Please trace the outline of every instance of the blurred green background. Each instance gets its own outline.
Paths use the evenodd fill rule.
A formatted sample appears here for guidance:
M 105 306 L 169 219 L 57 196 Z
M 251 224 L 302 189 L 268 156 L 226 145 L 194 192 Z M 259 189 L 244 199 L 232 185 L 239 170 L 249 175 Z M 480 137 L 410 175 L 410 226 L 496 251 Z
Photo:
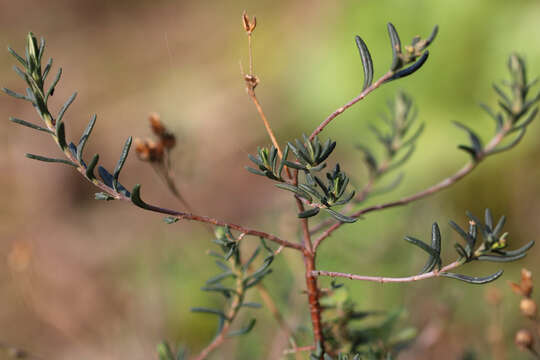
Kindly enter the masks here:
M 514 50 L 526 57 L 531 77 L 540 73 L 540 2 L 536 0 L 374 1 L 135 1 L 1 0 L 0 44 L 21 51 L 28 30 L 47 39 L 47 52 L 65 72 L 52 102 L 59 107 L 75 89 L 80 95 L 66 116 L 68 138 L 77 139 L 94 112 L 99 118 L 86 154 L 99 151 L 103 164 L 113 168 L 126 136 L 150 136 L 146 116 L 156 111 L 179 138 L 173 157 L 180 188 L 199 213 L 277 233 L 291 240 L 298 236 L 291 197 L 243 169 L 258 145 L 269 145 L 263 126 L 245 92 L 238 61 L 247 66 L 247 41 L 239 19 L 244 8 L 259 20 L 254 39 L 255 72 L 262 81 L 256 91 L 281 143 L 308 132 L 362 89 L 363 73 L 353 36 L 359 34 L 367 42 L 374 60 L 376 76 L 384 73 L 392 61 L 385 23 L 393 22 L 405 43 L 418 34 L 427 37 L 436 23 L 441 27 L 427 64 L 414 76 L 384 86 L 336 120 L 322 133 L 339 141 L 331 161 L 339 160 L 359 188 L 367 176 L 355 144 L 375 142 L 368 128 L 398 89 L 411 94 L 427 127 L 418 144 L 419 149 L 405 168 L 406 180 L 394 193 L 368 201 L 372 204 L 414 193 L 454 173 L 469 159 L 455 147 L 468 139 L 451 121 L 462 121 L 489 138 L 493 123 L 477 105 L 481 102 L 495 105 L 491 82 L 506 79 L 506 57 Z M 199 350 L 213 336 L 215 318 L 189 313 L 190 306 L 218 305 L 220 300 L 198 290 L 204 280 L 218 271 L 205 251 L 213 246 L 203 227 L 191 223 L 163 224 L 162 217 L 141 211 L 126 203 L 93 201 L 94 188 L 69 168 L 29 161 L 23 153 L 59 154 L 51 139 L 8 122 L 8 116 L 37 121 L 34 111 L 27 104 L 0 95 L 0 172 L 0 249 L 1 255 L 0 342 L 27 349 L 46 359 L 155 359 L 155 346 L 162 338 Z M 405 234 L 427 239 L 433 221 L 440 223 L 447 255 L 453 256 L 452 244 L 457 239 L 447 224 L 450 219 L 464 224 L 466 209 L 480 215 L 489 206 L 496 217 L 506 213 L 511 244 L 517 247 L 534 238 L 540 229 L 539 141 L 540 127 L 536 122 L 518 148 L 485 161 L 475 172 L 447 191 L 409 206 L 368 214 L 365 219 L 339 230 L 321 248 L 318 263 L 320 269 L 371 275 L 404 276 L 419 271 L 425 256 L 401 240 Z M 518 311 L 518 297 L 510 293 L 506 281 L 518 279 L 521 266 L 538 273 L 538 250 L 533 248 L 530 256 L 516 264 L 505 264 L 503 278 L 483 288 L 441 278 L 402 286 L 346 282 L 361 310 L 408 309 L 405 321 L 417 327 L 420 340 L 399 359 L 458 359 L 467 349 L 474 349 L 481 359 L 528 358 L 514 349 L 513 334 L 526 323 Z M 266 282 L 289 322 L 300 331 L 309 331 L 308 311 L 303 294 L 303 263 L 296 253 L 283 252 L 274 264 L 274 273 Z M 278 359 L 287 344 L 267 310 L 257 310 L 258 324 L 253 334 L 230 342 L 212 359 Z M 149 167 L 131 155 L 122 174 L 125 185 L 142 184 L 145 200 L 181 209 Z M 23 85 L 12 69 L 14 61 L 5 50 L 0 56 L 1 85 L 21 92 Z M 499 268 L 498 264 L 472 264 L 463 269 L 469 275 L 485 275 Z M 485 295 L 487 291 L 503 298 L 499 308 L 490 304 Z

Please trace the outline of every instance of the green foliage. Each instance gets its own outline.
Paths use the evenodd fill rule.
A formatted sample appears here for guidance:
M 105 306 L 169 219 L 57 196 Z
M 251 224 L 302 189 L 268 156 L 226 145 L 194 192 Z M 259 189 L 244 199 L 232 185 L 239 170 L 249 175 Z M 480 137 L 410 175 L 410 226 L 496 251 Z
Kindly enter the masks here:
M 455 122 L 456 126 L 462 129 L 468 134 L 470 141 L 470 145 L 459 145 L 459 148 L 469 153 L 474 161 L 480 161 L 486 156 L 505 151 L 512 148 L 519 143 L 524 136 L 528 127 L 538 114 L 538 106 L 536 105 L 540 99 L 540 92 L 533 96 L 529 96 L 531 88 L 536 84 L 536 80 L 528 82 L 525 60 L 517 54 L 512 54 L 508 60 L 508 69 L 510 73 L 510 80 L 501 84 L 510 90 L 509 95 L 496 84 L 492 85 L 499 98 L 498 103 L 499 111 L 495 111 L 484 103 L 480 105 L 495 122 L 495 136 L 504 139 L 509 139 L 506 143 L 491 147 L 484 146 L 480 136 L 471 129 L 463 124 Z
M 11 121 L 29 128 L 50 134 L 55 140 L 67 159 L 61 159 L 32 154 L 25 154 L 28 158 L 40 161 L 62 163 L 76 167 L 88 180 L 101 187 L 105 191 L 96 194 L 96 199 L 103 200 L 110 200 L 117 199 L 123 196 L 128 198 L 132 195 L 118 181 L 119 176 L 128 155 L 131 143 L 131 136 L 126 142 L 122 151 L 113 175 L 103 167 L 98 165 L 99 155 L 95 155 L 87 166 L 83 158 L 83 150 L 95 124 L 96 116 L 93 116 L 76 146 L 73 142 L 68 143 L 65 136 L 65 129 L 64 116 L 76 97 L 77 93 L 70 96 L 55 116 L 49 109 L 48 102 L 61 78 L 62 70 L 58 70 L 57 75 L 46 90 L 45 84 L 53 62 L 52 57 L 42 69 L 42 59 L 45 48 L 45 42 L 42 37 L 39 46 L 35 35 L 28 33 L 24 59 L 12 49 L 8 48 L 13 57 L 19 62 L 23 69 L 15 66 L 14 70 L 25 82 L 27 86 L 25 95 L 16 92 L 5 88 L 2 89 L 7 95 L 30 102 L 40 117 L 45 122 L 46 128 L 30 122 L 12 117 Z M 97 178 L 94 171 L 96 167 L 101 180 Z
M 364 153 L 364 160 L 369 171 L 370 175 L 370 181 L 376 181 L 384 175 L 403 166 L 411 157 L 415 150 L 415 144 L 424 129 L 424 123 L 420 124 L 413 132 L 412 129 L 418 114 L 411 97 L 407 94 L 403 92 L 398 92 L 394 100 L 389 102 L 388 106 L 390 114 L 381 116 L 382 122 L 386 127 L 382 129 L 372 124 L 370 128 L 385 151 L 385 157 L 379 161 L 371 149 L 363 145 L 357 145 L 357 148 Z M 387 187 L 374 190 L 372 193 L 382 193 L 390 191 L 399 185 L 404 176 L 401 172 Z
M 470 218 L 468 232 L 463 229 L 453 221 L 449 221 L 452 227 L 464 241 L 464 245 L 457 243 L 454 246 L 458 256 L 457 262 L 459 265 L 474 261 L 511 262 L 521 259 L 527 255 L 527 251 L 533 246 L 535 242 L 531 241 L 519 249 L 509 251 L 505 250 L 508 245 L 507 239 L 508 233 L 501 233 L 506 218 L 503 215 L 494 227 L 490 210 L 486 208 L 485 215 L 485 222 L 483 223 L 468 211 L 466 215 Z M 405 237 L 405 240 L 425 251 L 429 256 L 421 274 L 433 271 L 436 268 L 441 271 L 441 235 L 437 222 L 432 225 L 432 237 L 431 246 L 418 239 L 409 236 Z M 442 271 L 439 275 L 455 279 L 474 284 L 484 284 L 494 281 L 502 275 L 503 271 L 499 270 L 493 274 L 485 277 L 474 277 Z M 477 247 L 480 232 L 482 240 Z
M 324 314 L 324 319 L 313 321 L 315 340 L 315 351 L 309 355 L 312 360 L 390 359 L 417 334 L 413 328 L 398 326 L 404 311 L 381 312 L 357 310 L 346 289 L 332 281 L 330 290 L 322 292 L 314 278 L 317 246 L 324 236 L 311 246 L 308 221 L 304 221 L 304 239 L 298 243 L 289 242 L 270 234 L 229 223 L 203 216 L 163 209 L 142 201 L 139 184 L 130 192 L 118 181 L 132 145 L 132 138 L 128 136 L 112 173 L 99 164 L 99 154 L 95 154 L 88 163 L 84 159 L 84 150 L 96 122 L 96 114 L 92 117 L 77 144 L 66 140 L 66 113 L 77 97 L 77 92 L 70 96 L 55 115 L 50 110 L 48 104 L 62 76 L 61 68 L 51 80 L 52 59 L 42 66 L 45 44 L 29 32 L 26 41 L 25 57 L 21 56 L 12 49 L 7 49 L 22 67 L 15 66 L 15 73 L 22 78 L 27 87 L 24 94 L 3 88 L 7 95 L 30 103 L 46 126 L 11 117 L 12 122 L 52 136 L 65 158 L 26 154 L 28 158 L 44 162 L 69 164 L 102 191 L 95 194 L 97 200 L 128 200 L 138 207 L 169 216 L 163 219 L 168 225 L 185 218 L 216 226 L 214 242 L 219 251 L 209 251 L 220 271 L 205 282 L 202 291 L 223 296 L 223 308 L 192 307 L 191 311 L 217 317 L 216 336 L 207 349 L 211 352 L 226 338 L 250 333 L 256 324 L 255 317 L 237 329 L 235 321 L 243 308 L 260 308 L 260 304 L 246 301 L 247 292 L 258 285 L 271 274 L 274 257 L 282 248 L 274 252 L 266 243 L 265 239 L 301 251 L 305 264 L 311 314 Z M 414 37 L 409 45 L 403 46 L 395 27 L 389 22 L 388 29 L 392 52 L 392 63 L 388 72 L 374 83 L 374 65 L 367 45 L 359 36 L 355 38 L 364 70 L 363 92 L 351 102 L 335 111 L 311 134 L 287 143 L 282 156 L 276 147 L 258 147 L 256 156 L 248 155 L 257 168 L 246 167 L 249 172 L 273 180 L 278 188 L 292 192 L 299 203 L 299 219 L 311 218 L 324 211 L 337 221 L 334 226 L 355 222 L 362 212 L 346 215 L 352 206 L 365 200 L 367 196 L 391 190 L 398 186 L 403 176 L 399 175 L 384 188 L 373 188 L 373 184 L 384 175 L 401 167 L 414 153 L 417 140 L 424 129 L 424 124 L 415 125 L 417 111 L 410 96 L 400 92 L 389 105 L 389 115 L 383 117 L 384 127 L 372 125 L 371 130 L 384 149 L 384 158 L 377 158 L 371 149 L 359 144 L 370 174 L 369 182 L 359 196 L 349 188 L 350 180 L 339 164 L 321 176 L 337 143 L 329 138 L 323 144 L 317 136 L 330 121 L 382 84 L 411 75 L 424 65 L 429 55 L 427 48 L 437 36 L 437 25 L 428 38 Z M 495 136 L 486 145 L 479 135 L 462 123 L 455 124 L 467 133 L 471 144 L 458 146 L 472 156 L 473 161 L 461 172 L 426 190 L 407 198 L 367 209 L 380 209 L 408 203 L 443 189 L 464 176 L 487 156 L 510 149 L 522 139 L 529 125 L 537 116 L 540 93 L 530 96 L 530 90 L 536 81 L 529 82 L 524 59 L 514 54 L 507 60 L 511 80 L 502 84 L 509 90 L 493 85 L 499 99 L 497 112 L 485 105 L 481 105 L 495 122 Z M 508 234 L 501 232 L 505 222 L 504 215 L 495 225 L 490 212 L 486 210 L 484 223 L 468 212 L 470 220 L 466 231 L 451 220 L 450 224 L 464 242 L 455 244 L 458 260 L 444 267 L 441 260 L 442 240 L 437 222 L 432 225 L 430 243 L 408 236 L 404 239 L 424 252 L 429 256 L 419 276 L 389 280 L 404 282 L 441 275 L 474 284 L 484 284 L 495 280 L 502 274 L 502 270 L 485 277 L 473 277 L 448 271 L 473 261 L 511 262 L 525 257 L 535 241 L 515 250 L 507 250 Z M 167 342 L 162 342 L 156 349 L 160 360 L 185 360 L 187 356 L 183 347 L 175 353 Z M 245 236 L 259 236 L 261 244 L 246 258 L 241 246 Z M 252 74 L 246 76 L 249 93 L 253 96 L 258 79 Z M 243 21 L 250 37 L 257 24 L 244 14 Z M 364 326 L 361 321 L 379 315 L 376 325 Z M 240 235 L 234 236 L 231 229 L 240 231 Z M 338 212 L 335 207 L 348 205 Z M 316 323 L 321 327 L 316 335 Z
M 389 359 L 398 354 L 399 350 L 414 339 L 416 335 L 416 330 L 410 327 L 404 327 L 399 324 L 404 314 L 403 310 L 396 310 L 388 312 L 382 311 L 362 311 L 358 310 L 346 287 L 333 286 L 320 301 L 325 310 L 325 336 L 327 340 L 327 348 L 333 353 L 339 353 L 338 357 L 332 358 L 327 353 L 325 359 Z M 372 325 L 363 325 L 368 319 Z M 312 356 L 317 356 L 317 351 Z

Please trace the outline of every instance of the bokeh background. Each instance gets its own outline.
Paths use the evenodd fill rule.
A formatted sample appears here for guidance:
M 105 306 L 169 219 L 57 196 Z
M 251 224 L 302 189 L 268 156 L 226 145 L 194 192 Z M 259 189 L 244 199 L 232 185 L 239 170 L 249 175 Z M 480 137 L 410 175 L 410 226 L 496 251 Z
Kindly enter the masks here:
M 238 61 L 247 66 L 247 41 L 239 19 L 244 8 L 259 19 L 254 41 L 255 72 L 261 80 L 257 93 L 281 143 L 308 132 L 361 90 L 363 73 L 353 36 L 359 34 L 366 40 L 374 59 L 376 75 L 384 73 L 391 61 L 385 23 L 394 22 L 404 42 L 419 34 L 427 37 L 435 23 L 441 27 L 427 64 L 415 76 L 383 86 L 328 127 L 323 134 L 339 141 L 332 161 L 338 159 L 360 188 L 367 174 L 355 145 L 375 142 L 368 128 L 398 89 L 409 92 L 417 103 L 420 120 L 427 124 L 416 153 L 406 167 L 406 181 L 392 194 L 368 200 L 372 204 L 414 193 L 455 172 L 469 159 L 455 147 L 467 139 L 451 122 L 457 119 L 490 137 L 493 124 L 477 105 L 496 101 L 490 83 L 506 78 L 506 55 L 515 50 L 526 58 L 532 75 L 540 73 L 540 2 L 534 0 L 370 1 L 144 1 L 0 0 L 0 45 L 22 51 L 27 31 L 46 37 L 48 55 L 65 71 L 53 99 L 56 108 L 76 89 L 80 94 L 66 116 L 68 137 L 77 139 L 93 113 L 98 113 L 98 121 L 86 153 L 100 152 L 103 165 L 112 168 L 127 136 L 149 136 L 147 114 L 157 111 L 179 140 L 172 157 L 180 188 L 199 213 L 277 233 L 292 240 L 297 236 L 295 208 L 289 197 L 262 178 L 246 173 L 247 154 L 269 143 L 260 119 L 246 95 Z M 23 153 L 59 154 L 50 138 L 7 122 L 8 115 L 35 121 L 37 116 L 27 104 L 0 95 L 0 200 L 0 342 L 29 350 L 44 359 L 155 359 L 155 345 L 163 339 L 188 346 L 195 352 L 213 337 L 215 318 L 189 313 L 190 306 L 219 305 L 220 299 L 198 290 L 205 280 L 218 271 L 205 251 L 213 246 L 203 226 L 187 223 L 165 225 L 161 217 L 120 202 L 93 201 L 94 188 L 68 167 L 29 161 Z M 492 158 L 449 190 L 411 205 L 371 214 L 338 232 L 322 246 L 317 265 L 322 269 L 373 275 L 403 276 L 417 272 L 425 256 L 401 240 L 405 234 L 428 239 L 432 222 L 440 222 L 449 258 L 456 237 L 447 225 L 449 219 L 464 223 L 467 209 L 479 214 L 489 206 L 496 216 L 507 214 L 511 243 L 519 247 L 540 233 L 539 124 L 533 124 L 521 144 L 510 152 Z M 540 274 L 538 249 L 533 249 L 530 256 L 516 264 L 504 265 L 505 275 L 494 284 L 481 287 L 443 279 L 398 286 L 347 281 L 348 289 L 361 310 L 406 309 L 403 322 L 417 327 L 420 339 L 402 359 L 459 359 L 465 351 L 474 350 L 480 359 L 527 359 L 513 346 L 513 333 L 527 324 L 518 312 L 518 298 L 509 291 L 507 280 L 518 280 L 521 266 Z M 303 295 L 302 262 L 296 253 L 283 252 L 276 260 L 273 274 L 266 282 L 289 322 L 301 332 L 309 330 L 308 313 Z M 267 310 L 257 310 L 258 325 L 252 335 L 228 342 L 216 359 L 278 359 L 287 344 Z M 145 200 L 181 209 L 148 165 L 130 155 L 122 176 L 126 186 L 141 183 Z M 20 92 L 22 84 L 11 68 L 15 62 L 6 51 L 0 54 L 1 85 Z M 464 271 L 482 276 L 498 269 L 497 264 L 471 264 Z M 499 307 L 488 300 L 500 296 Z

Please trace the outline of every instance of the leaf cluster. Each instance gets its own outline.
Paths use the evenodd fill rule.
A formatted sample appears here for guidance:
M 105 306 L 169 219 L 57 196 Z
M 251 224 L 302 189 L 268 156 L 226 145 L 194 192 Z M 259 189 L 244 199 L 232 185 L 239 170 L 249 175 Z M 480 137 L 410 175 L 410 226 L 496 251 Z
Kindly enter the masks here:
M 455 122 L 456 126 L 465 131 L 469 135 L 470 145 L 459 145 L 459 148 L 465 151 L 471 156 L 474 161 L 480 161 L 486 156 L 508 150 L 518 144 L 524 136 L 528 127 L 538 114 L 538 106 L 536 105 L 540 99 L 540 91 L 536 95 L 530 96 L 530 90 L 536 84 L 538 79 L 530 82 L 528 81 L 526 64 L 523 58 L 516 54 L 512 54 L 509 58 L 507 63 L 510 76 L 510 80 L 502 82 L 502 85 L 510 91 L 506 91 L 497 84 L 493 84 L 493 88 L 498 97 L 498 110 L 494 110 L 486 104 L 480 104 L 485 111 L 495 122 L 495 135 L 509 140 L 506 144 L 502 144 L 494 148 L 486 148 L 483 143 L 481 137 L 472 129 L 461 123 Z
M 26 154 L 27 158 L 47 162 L 63 163 L 76 167 L 90 181 L 101 186 L 105 191 L 96 194 L 96 199 L 105 200 L 111 200 L 121 196 L 130 197 L 130 192 L 119 183 L 119 176 L 126 160 L 132 143 L 131 137 L 127 139 L 122 149 L 117 165 L 112 173 L 103 167 L 98 165 L 99 155 L 95 154 L 88 164 L 83 159 L 84 148 L 93 129 L 96 121 L 96 115 L 93 115 L 77 144 L 66 141 L 64 116 L 77 96 L 76 92 L 68 98 L 55 116 L 49 108 L 48 102 L 60 80 L 62 73 L 61 67 L 47 89 L 45 84 L 52 67 L 53 61 L 51 57 L 46 65 L 42 68 L 42 59 L 45 48 L 45 42 L 42 37 L 39 46 L 35 35 L 28 33 L 24 59 L 10 47 L 8 50 L 23 68 L 15 66 L 14 70 L 25 82 L 27 86 L 25 95 L 16 92 L 5 88 L 1 89 L 8 95 L 30 102 L 45 123 L 46 128 L 21 119 L 10 117 L 11 121 L 29 128 L 50 134 L 55 140 L 67 159 L 49 157 L 33 154 Z M 95 175 L 96 166 L 100 181 Z
M 388 22 L 387 27 L 392 49 L 392 63 L 389 70 L 392 75 L 385 81 L 390 81 L 411 75 L 423 66 L 429 55 L 429 51 L 425 50 L 434 40 L 438 32 L 438 26 L 435 26 L 431 34 L 427 39 L 423 39 L 418 36 L 414 37 L 410 45 L 402 46 L 400 38 L 393 24 Z M 356 36 L 355 39 L 359 52 L 363 66 L 364 72 L 364 79 L 363 90 L 367 89 L 373 84 L 374 71 L 373 62 L 370 53 L 366 44 L 360 36 Z M 412 63 L 412 65 L 406 66 Z
M 403 92 L 398 92 L 393 101 L 388 102 L 389 114 L 380 115 L 386 127 L 380 128 L 372 124 L 370 128 L 385 151 L 385 157 L 379 160 L 371 149 L 364 145 L 357 145 L 358 149 L 364 153 L 364 160 L 370 174 L 370 180 L 374 181 L 380 178 L 384 175 L 403 166 L 411 157 L 415 150 L 417 141 L 424 129 L 424 123 L 421 123 L 413 132 L 412 128 L 417 118 L 418 112 L 414 106 L 414 102 L 410 96 Z M 383 189 L 377 190 L 378 193 L 386 192 L 392 190 L 398 186 L 403 178 L 403 173 L 400 173 L 389 185 Z
M 325 345 L 328 353 L 339 354 L 334 358 L 327 354 L 323 359 L 388 359 L 397 354 L 401 348 L 414 339 L 416 331 L 411 327 L 402 328 L 398 325 L 403 313 L 402 309 L 388 312 L 382 311 L 359 311 L 355 303 L 346 288 L 340 285 L 332 284 L 332 289 L 327 290 L 321 300 L 324 311 L 324 323 Z M 313 355 L 317 356 L 317 349 Z M 364 323 L 369 320 L 369 325 Z
M 336 147 L 336 142 L 329 139 L 323 144 L 316 135 L 311 141 L 304 133 L 302 139 L 295 139 L 293 143 L 289 142 L 285 148 L 282 159 L 279 159 L 278 152 L 274 147 L 269 148 L 258 148 L 257 156 L 248 155 L 251 161 L 255 163 L 259 169 L 247 168 L 250 172 L 279 182 L 276 186 L 282 189 L 292 192 L 298 197 L 305 200 L 311 208 L 297 215 L 301 218 L 307 218 L 317 215 L 322 209 L 338 220 L 344 222 L 355 222 L 355 218 L 348 217 L 335 211 L 331 207 L 347 204 L 355 195 L 354 190 L 346 194 L 350 178 L 343 172 L 338 164 L 329 172 L 325 174 L 325 181 L 315 174 L 327 167 L 326 161 Z M 282 171 L 285 166 L 301 172 L 305 175 L 297 184 L 282 179 Z M 296 161 L 288 161 L 288 155 L 292 151 Z
M 241 308 L 260 308 L 261 304 L 245 301 L 246 292 L 258 284 L 273 271 L 270 267 L 274 258 L 273 252 L 261 238 L 261 245 L 256 248 L 246 261 L 242 261 L 240 245 L 241 240 L 235 238 L 228 227 L 221 227 L 216 229 L 216 238 L 212 241 L 218 245 L 220 252 L 210 251 L 209 255 L 216 258 L 215 262 L 221 272 L 207 280 L 201 291 L 219 293 L 228 301 L 224 309 L 217 309 L 202 307 L 195 307 L 190 310 L 194 312 L 210 314 L 218 317 L 218 324 L 216 336 L 221 333 L 225 324 L 234 322 Z M 243 335 L 249 333 L 255 325 L 256 319 L 252 318 L 247 325 L 237 330 L 228 332 L 228 337 Z M 261 264 L 254 271 L 251 267 L 262 251 L 266 251 L 267 255 L 263 259 Z
M 461 265 L 469 262 L 476 261 L 509 262 L 519 260 L 526 256 L 528 250 L 534 245 L 534 241 L 531 241 L 517 250 L 506 250 L 508 243 L 508 233 L 501 233 L 506 220 L 505 216 L 502 216 L 495 226 L 494 224 L 490 210 L 486 208 L 484 224 L 468 211 L 467 214 L 469 221 L 467 230 L 465 230 L 453 221 L 450 221 L 450 225 L 463 240 L 463 245 L 457 242 L 454 247 L 458 255 L 457 262 Z M 429 255 L 428 259 L 420 274 L 436 270 L 438 271 L 442 269 L 441 250 L 441 236 L 438 224 L 434 223 L 432 227 L 431 243 L 430 245 L 416 238 L 406 235 L 405 240 L 418 247 Z M 500 270 L 486 277 L 474 277 L 442 271 L 439 275 L 455 279 L 474 284 L 484 284 L 495 280 L 502 275 L 502 270 Z

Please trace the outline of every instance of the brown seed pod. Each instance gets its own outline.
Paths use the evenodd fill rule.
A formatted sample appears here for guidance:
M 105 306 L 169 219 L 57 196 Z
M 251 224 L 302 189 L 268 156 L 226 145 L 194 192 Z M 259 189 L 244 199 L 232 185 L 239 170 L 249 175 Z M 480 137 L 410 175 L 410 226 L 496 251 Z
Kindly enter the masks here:
M 530 331 L 525 329 L 521 329 L 516 333 L 515 338 L 515 344 L 520 348 L 524 350 L 527 349 L 531 349 L 534 343 L 534 339 L 533 335 Z
M 534 300 L 533 300 L 529 298 L 523 298 L 520 303 L 520 310 L 523 315 L 529 318 L 533 319 L 536 317 L 537 311 L 537 306 Z

